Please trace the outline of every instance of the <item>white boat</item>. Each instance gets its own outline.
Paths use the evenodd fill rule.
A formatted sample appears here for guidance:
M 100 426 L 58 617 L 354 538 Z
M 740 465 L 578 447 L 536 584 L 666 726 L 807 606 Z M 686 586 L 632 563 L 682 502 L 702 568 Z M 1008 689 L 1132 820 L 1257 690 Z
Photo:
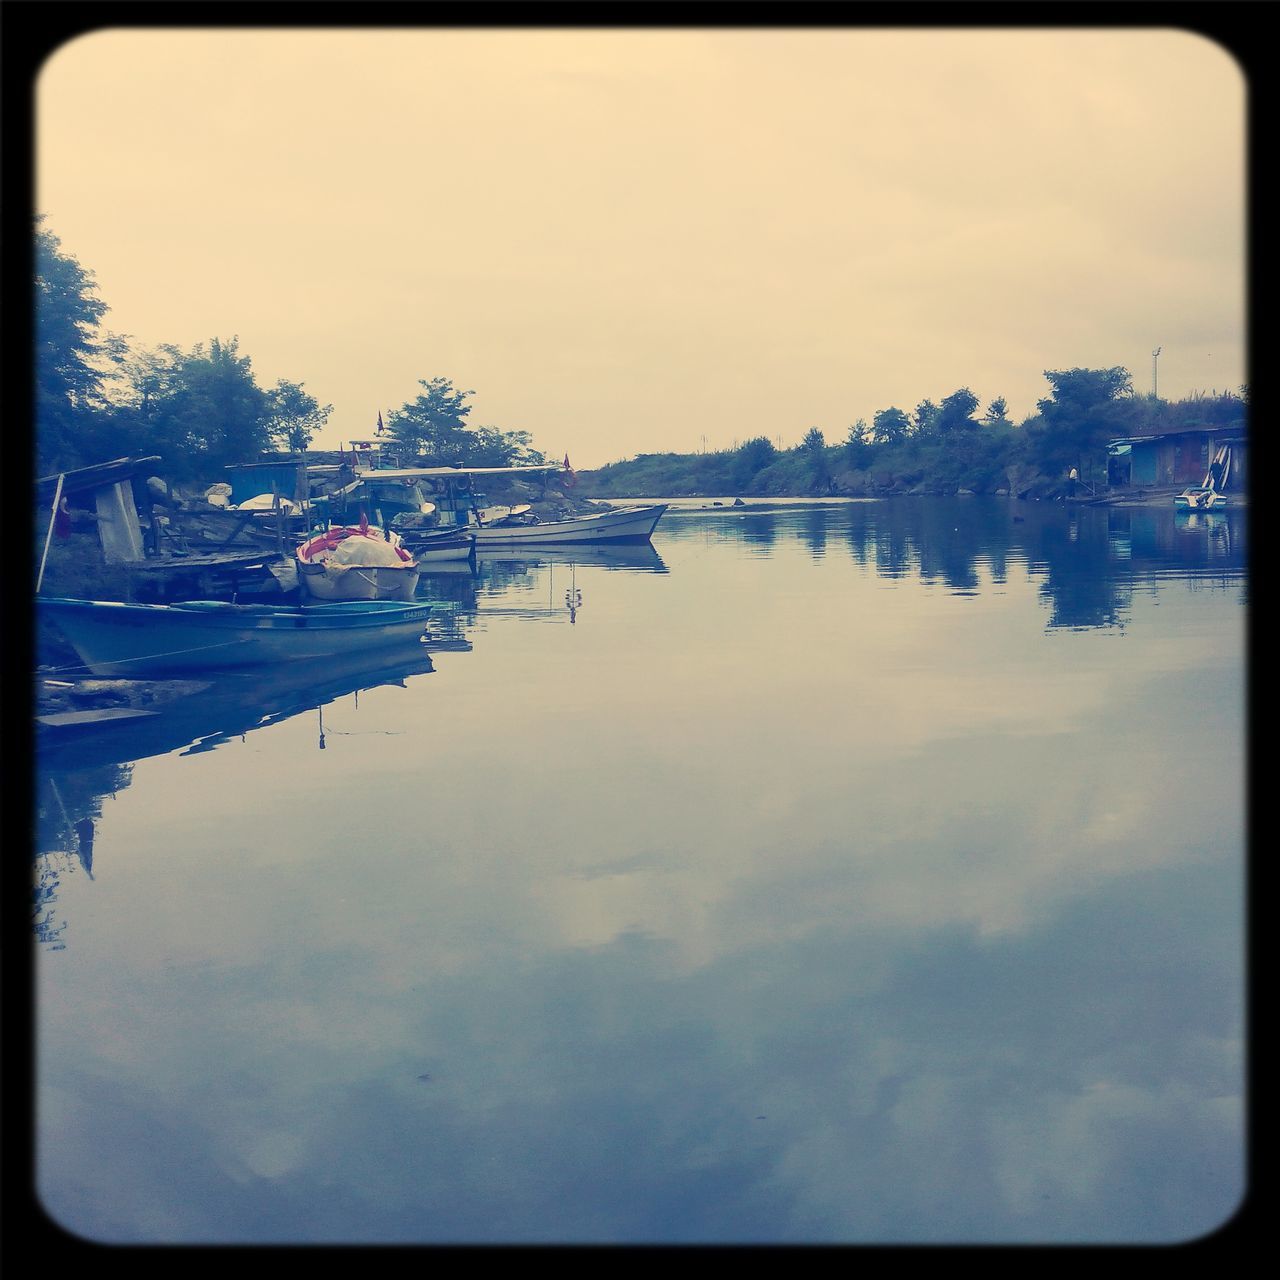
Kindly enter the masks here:
M 544 521 L 528 516 L 505 517 L 490 523 L 476 525 L 473 530 L 477 551 L 517 545 L 561 546 L 610 542 L 647 542 L 666 508 L 665 504 L 624 507 L 560 520 Z
M 415 563 L 421 567 L 434 564 L 468 561 L 475 553 L 475 540 L 471 531 L 446 528 L 421 531 L 407 530 L 401 533 L 401 544 L 412 556 Z
M 296 553 L 298 576 L 304 590 L 315 599 L 329 601 L 364 600 L 408 600 L 413 598 L 420 572 L 412 554 L 402 547 L 400 538 L 393 532 L 370 525 L 363 519 L 358 526 L 334 526 L 311 537 L 299 546 Z
M 1180 511 L 1221 511 L 1230 504 L 1224 492 L 1230 476 L 1232 460 L 1230 446 L 1224 445 L 1218 449 L 1200 487 L 1189 487 L 1175 497 L 1175 508 Z
M 164 606 L 58 598 L 38 598 L 39 609 L 58 627 L 93 675 L 122 677 L 308 661 L 420 643 L 431 605 L 388 601 L 351 601 L 300 606 L 242 605 L 219 601 L 191 601 Z
M 464 529 L 474 535 L 477 553 L 488 547 L 524 544 L 546 546 L 648 541 L 667 504 L 636 505 L 555 520 L 538 520 L 527 504 L 504 508 L 489 508 L 474 488 L 474 481 L 486 477 L 529 478 L 565 470 L 556 464 L 536 466 L 480 468 L 450 467 L 429 467 L 357 472 L 362 479 L 389 482 L 429 481 L 435 490 L 437 517 L 442 528 Z

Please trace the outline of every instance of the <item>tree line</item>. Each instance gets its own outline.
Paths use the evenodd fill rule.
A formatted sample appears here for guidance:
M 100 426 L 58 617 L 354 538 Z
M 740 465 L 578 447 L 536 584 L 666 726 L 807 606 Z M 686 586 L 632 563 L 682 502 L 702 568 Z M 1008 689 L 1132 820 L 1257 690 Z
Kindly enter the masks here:
M 1126 368 L 1045 370 L 1050 391 L 1020 424 L 1010 421 L 1006 399 L 997 396 L 980 415 L 978 398 L 965 386 L 936 403 L 925 398 L 911 412 L 891 405 L 849 425 L 843 440 L 829 445 L 821 428 L 812 425 L 796 447 L 783 450 L 764 435 L 712 454 L 645 454 L 592 472 L 588 486 L 596 493 L 736 493 L 795 494 L 914 483 L 943 490 L 995 491 L 1014 474 L 1055 478 L 1075 467 L 1087 482 L 1105 480 L 1107 440 L 1175 427 L 1233 425 L 1247 417 L 1247 388 L 1171 402 L 1135 393 Z M 35 400 L 37 467 L 44 475 L 127 455 L 160 455 L 165 471 L 178 478 L 217 474 L 221 467 L 273 450 L 304 451 L 332 413 L 299 383 L 284 379 L 262 388 L 235 336 L 186 349 L 170 344 L 139 350 L 101 325 L 109 307 L 98 297 L 93 274 L 63 250 L 59 238 L 36 219 L 36 339 Z M 471 391 L 458 390 L 447 377 L 421 378 L 419 395 L 387 414 L 386 435 L 406 459 L 477 466 L 529 465 L 546 461 L 527 433 L 469 424 Z
M 160 456 L 164 472 L 178 478 L 215 476 L 228 464 L 248 461 L 266 451 L 304 451 L 331 416 L 333 405 L 319 403 L 301 383 L 282 378 L 269 388 L 259 385 L 249 356 L 240 351 L 237 337 L 215 338 L 186 350 L 170 343 L 142 350 L 102 326 L 109 307 L 99 296 L 94 274 L 64 250 L 58 237 L 37 218 L 35 228 L 35 458 L 39 474 L 51 474 L 123 456 Z M 544 462 L 528 433 L 468 424 L 470 391 L 457 391 L 447 378 L 420 379 L 421 393 L 386 418 L 389 437 L 408 457 L 479 466 L 513 465 Z
M 821 428 L 810 426 L 798 445 L 784 450 L 766 436 L 756 436 L 729 449 L 705 454 L 642 454 L 582 476 L 587 490 L 600 496 L 631 494 L 733 493 L 791 495 L 915 486 L 940 492 L 990 493 L 1019 486 L 1048 488 L 1061 481 L 1073 467 L 1086 483 L 1105 484 L 1108 441 L 1171 429 L 1243 424 L 1248 412 L 1248 388 L 1172 401 L 1134 393 L 1130 372 L 1119 368 L 1044 370 L 1050 390 L 1032 413 L 1016 424 L 1010 419 L 1006 399 L 998 396 L 979 414 L 980 400 L 965 386 L 937 403 L 924 398 L 912 412 L 891 405 L 849 426 L 842 441 L 829 445 Z

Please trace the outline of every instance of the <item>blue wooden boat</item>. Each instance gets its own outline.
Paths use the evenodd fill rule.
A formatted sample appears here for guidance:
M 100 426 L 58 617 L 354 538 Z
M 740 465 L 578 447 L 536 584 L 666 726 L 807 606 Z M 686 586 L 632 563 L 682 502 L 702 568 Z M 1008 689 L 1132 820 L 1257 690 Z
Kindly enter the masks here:
M 236 604 L 220 601 L 191 601 L 166 605 L 154 605 L 39 597 L 40 612 L 59 629 L 93 675 L 122 677 L 254 666 L 351 655 L 397 645 L 406 646 L 421 641 L 430 604 L 377 600 L 289 606 Z

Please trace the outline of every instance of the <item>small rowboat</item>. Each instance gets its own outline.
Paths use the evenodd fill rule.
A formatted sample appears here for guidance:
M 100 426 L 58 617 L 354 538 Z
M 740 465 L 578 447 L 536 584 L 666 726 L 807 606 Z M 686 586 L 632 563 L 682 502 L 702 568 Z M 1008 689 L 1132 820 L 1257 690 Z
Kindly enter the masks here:
M 191 601 L 167 605 L 154 605 L 39 597 L 38 608 L 63 633 L 91 673 L 101 676 L 136 676 L 304 661 L 420 643 L 431 605 L 391 601 L 351 601 L 300 606 L 242 605 L 219 601 Z

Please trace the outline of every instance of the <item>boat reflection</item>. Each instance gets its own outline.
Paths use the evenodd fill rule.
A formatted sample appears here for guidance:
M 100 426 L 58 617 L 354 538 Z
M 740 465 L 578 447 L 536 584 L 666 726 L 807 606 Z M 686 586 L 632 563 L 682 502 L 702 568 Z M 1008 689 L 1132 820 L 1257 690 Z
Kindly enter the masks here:
M 510 547 L 477 548 L 476 558 L 479 575 L 485 577 L 485 571 L 499 565 L 523 569 L 540 565 L 593 566 L 611 570 L 668 573 L 668 567 L 651 543 L 636 544 L 586 545 L 562 548 L 521 548 L 516 555 Z
M 470 641 L 455 637 L 436 640 L 411 654 L 355 656 L 308 663 L 284 664 L 267 669 L 211 674 L 199 680 L 128 682 L 148 696 L 147 714 L 140 717 L 64 727 L 40 726 L 36 752 L 41 773 L 125 763 L 178 750 L 186 754 L 207 751 L 231 739 L 318 708 L 346 695 L 389 684 L 403 686 L 408 678 L 433 672 L 431 652 L 469 650 Z
M 116 764 L 57 773 L 49 772 L 40 777 L 37 793 L 34 860 L 32 882 L 32 928 L 37 941 L 51 951 L 64 950 L 67 921 L 59 912 L 59 892 L 67 878 L 82 875 L 93 880 L 93 852 L 97 821 L 101 817 L 103 800 L 130 786 L 132 766 Z

